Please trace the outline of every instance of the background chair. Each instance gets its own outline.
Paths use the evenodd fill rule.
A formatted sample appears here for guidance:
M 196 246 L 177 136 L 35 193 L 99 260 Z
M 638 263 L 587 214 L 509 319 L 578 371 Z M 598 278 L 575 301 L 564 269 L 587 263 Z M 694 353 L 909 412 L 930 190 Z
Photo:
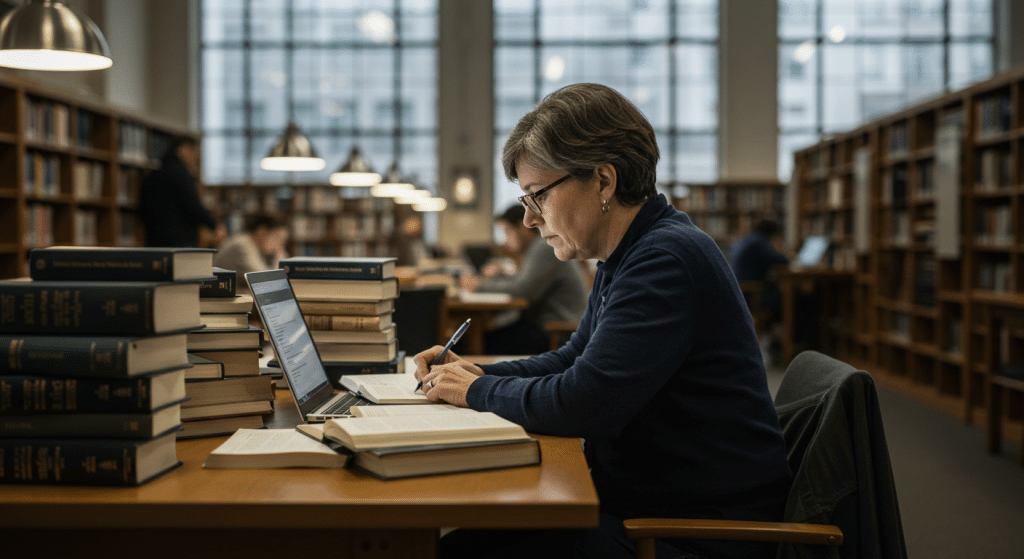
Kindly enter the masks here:
M 549 321 L 542 324 L 543 328 L 548 335 L 549 339 L 549 349 L 553 351 L 557 350 L 568 341 L 569 337 L 575 332 L 578 326 L 578 322 L 574 321 Z
M 777 557 L 906 558 L 906 550 L 893 476 L 874 384 L 869 374 L 815 351 L 806 351 L 793 358 L 774 400 L 786 441 L 788 458 L 794 477 L 782 522 L 759 522 L 695 519 L 631 519 L 624 522 L 626 536 L 636 539 L 637 558 L 654 559 L 655 538 L 706 539 L 729 539 L 780 542 Z
M 397 335 L 399 342 L 399 349 L 406 351 L 406 355 L 411 356 L 442 342 L 440 321 L 442 301 L 446 292 L 445 286 L 428 286 L 426 287 L 402 287 L 399 296 L 395 301 L 395 307 L 392 318 L 397 326 Z

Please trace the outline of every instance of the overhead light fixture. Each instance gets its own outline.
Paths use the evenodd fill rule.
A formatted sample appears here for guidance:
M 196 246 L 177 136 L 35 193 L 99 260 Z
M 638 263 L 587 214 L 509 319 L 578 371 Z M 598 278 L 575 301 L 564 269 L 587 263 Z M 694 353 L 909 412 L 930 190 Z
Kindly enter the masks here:
M 396 160 L 391 165 L 379 184 L 371 186 L 371 195 L 378 197 L 389 197 L 394 198 L 410 191 L 415 190 L 415 186 L 411 183 L 404 180 L 400 171 Z
M 419 189 L 415 189 L 401 194 L 394 199 L 396 204 L 403 204 L 410 205 L 424 200 L 433 197 L 432 193 L 426 190 Z
M 272 147 L 268 155 L 261 160 L 261 169 L 273 171 L 318 171 L 323 169 L 326 163 L 322 158 L 318 157 L 314 148 L 307 138 L 302 134 L 294 121 L 290 121 L 282 135 Z
M 101 31 L 89 18 L 67 5 L 55 0 L 27 0 L 26 3 L 11 11 L 0 22 L 0 66 L 31 70 L 58 71 L 79 71 L 105 69 L 112 66 L 112 61 L 107 43 Z
M 373 171 L 368 161 L 362 156 L 358 146 L 353 145 L 347 161 L 334 173 L 330 177 L 330 183 L 335 186 L 344 187 L 370 187 L 381 182 L 381 175 Z
M 429 197 L 413 203 L 411 206 L 414 211 L 421 212 L 439 212 L 445 210 L 447 207 L 447 202 L 444 198 L 438 197 Z

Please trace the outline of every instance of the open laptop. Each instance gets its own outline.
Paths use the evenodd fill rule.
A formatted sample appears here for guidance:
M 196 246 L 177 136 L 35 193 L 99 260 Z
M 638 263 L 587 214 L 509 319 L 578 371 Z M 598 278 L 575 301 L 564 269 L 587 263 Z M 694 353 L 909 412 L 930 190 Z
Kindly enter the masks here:
M 829 247 L 829 241 L 828 237 L 820 235 L 813 235 L 806 238 L 797 256 L 797 263 L 802 267 L 812 267 L 818 265 Z
M 349 409 L 352 405 L 373 405 L 370 401 L 348 392 L 333 394 L 333 386 L 329 380 L 285 272 L 279 269 L 246 273 L 245 276 L 252 292 L 256 307 L 262 319 L 301 416 L 308 422 L 320 422 L 339 417 L 351 417 Z

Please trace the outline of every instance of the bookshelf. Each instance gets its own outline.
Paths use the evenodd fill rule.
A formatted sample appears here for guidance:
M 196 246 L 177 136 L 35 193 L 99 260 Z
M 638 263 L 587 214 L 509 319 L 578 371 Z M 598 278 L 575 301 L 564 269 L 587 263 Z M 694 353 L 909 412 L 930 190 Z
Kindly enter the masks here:
M 832 239 L 828 267 L 851 273 L 853 293 L 830 291 L 826 296 L 851 302 L 828 319 L 825 333 L 839 356 L 873 372 L 880 378 L 970 422 L 982 420 L 992 373 L 986 347 L 1003 347 L 1001 364 L 1024 356 L 1024 332 L 1012 328 L 993 333 L 988 326 L 991 314 L 1024 309 L 1024 70 L 1015 70 L 957 92 L 949 93 L 829 138 L 795 153 L 793 185 L 797 202 L 789 223 L 801 238 L 810 234 L 826 234 Z M 1015 435 L 1022 431 L 1020 399 L 1006 410 Z
M 0 229 L 0 278 L 13 278 L 28 275 L 27 256 L 31 248 L 59 244 L 70 245 L 137 246 L 142 244 L 142 230 L 136 215 L 140 184 L 146 173 L 153 169 L 174 136 L 190 132 L 120 110 L 47 89 L 14 77 L 0 77 L 0 164 L 5 171 L 0 181 L 0 220 L 6 225 Z
M 204 193 L 205 202 L 228 227 L 232 234 L 243 229 L 247 217 L 259 213 L 268 213 L 282 216 L 291 227 L 288 250 L 291 255 L 319 256 L 393 256 L 398 253 L 395 244 L 400 236 L 395 233 L 402 219 L 413 212 L 409 207 L 397 204 L 390 199 L 367 196 L 359 197 L 343 197 L 338 187 L 320 184 L 266 185 L 208 185 Z
M 785 186 L 777 181 L 752 181 L 724 180 L 711 184 L 685 184 L 685 195 L 677 188 L 673 189 L 671 201 L 676 208 L 687 213 L 696 226 L 711 236 L 724 251 L 736 240 L 750 231 L 760 218 L 773 213 L 781 225 L 785 218 Z

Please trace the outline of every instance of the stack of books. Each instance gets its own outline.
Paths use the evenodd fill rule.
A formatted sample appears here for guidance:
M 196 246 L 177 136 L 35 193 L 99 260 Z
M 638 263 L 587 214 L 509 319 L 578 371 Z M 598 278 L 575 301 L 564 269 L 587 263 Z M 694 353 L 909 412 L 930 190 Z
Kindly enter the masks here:
M 175 443 L 185 395 L 185 371 L 189 366 L 186 335 L 199 326 L 199 284 L 212 276 L 212 249 L 156 249 L 77 247 L 34 249 L 30 255 L 30 278 L 0 282 L 0 482 L 114 485 L 139 485 L 178 465 Z
M 252 295 L 236 292 L 236 271 L 213 267 L 216 281 L 204 283 L 200 289 L 199 310 L 204 327 L 187 334 L 187 346 L 192 367 L 186 375 L 186 393 L 189 399 L 182 407 L 183 429 L 177 433 L 179 439 L 230 434 L 241 428 L 255 429 L 264 427 L 263 416 L 273 412 L 274 388 L 271 376 L 260 375 L 259 361 L 263 335 L 262 329 L 251 326 L 249 320 L 253 305 Z
M 404 357 L 398 348 L 397 326 L 393 321 L 394 301 L 399 295 L 398 279 L 395 274 L 396 258 L 390 257 L 293 257 L 281 260 L 280 264 L 286 273 L 329 377 L 335 385 L 340 387 L 339 380 L 343 375 L 402 373 Z

